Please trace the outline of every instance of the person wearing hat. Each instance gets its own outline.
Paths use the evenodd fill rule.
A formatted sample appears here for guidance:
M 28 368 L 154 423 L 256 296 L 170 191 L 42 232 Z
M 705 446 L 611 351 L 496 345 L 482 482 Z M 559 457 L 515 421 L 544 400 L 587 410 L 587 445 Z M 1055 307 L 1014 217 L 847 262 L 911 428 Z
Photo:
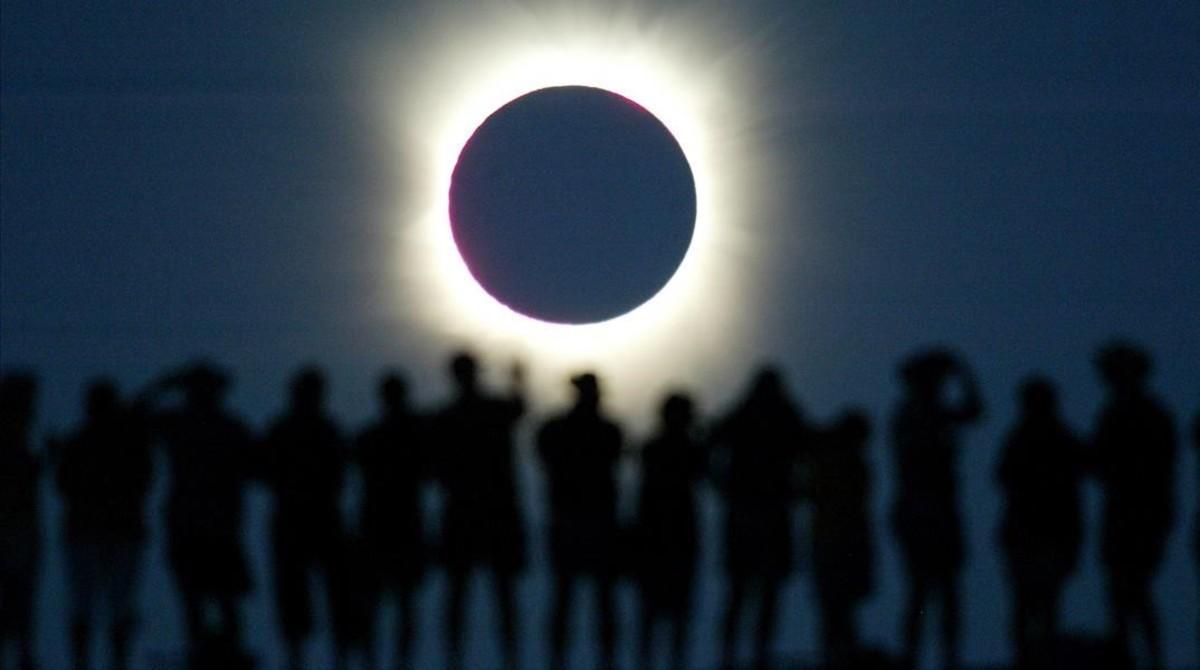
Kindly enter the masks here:
M 479 365 L 474 355 L 464 351 L 451 356 L 449 371 L 455 396 L 432 417 L 428 442 L 431 461 L 444 495 L 441 529 L 441 559 L 447 570 L 446 636 L 447 668 L 461 668 L 467 583 L 475 569 L 487 569 L 492 577 L 500 626 L 503 668 L 518 667 L 515 580 L 526 563 L 524 526 L 518 506 L 514 432 L 525 410 L 523 369 L 517 364 L 511 370 L 511 387 L 505 395 L 489 393 L 479 382 Z
M 1095 359 L 1098 373 L 1108 388 L 1108 399 L 1101 411 L 1092 436 L 1092 460 L 1104 493 L 1101 556 L 1106 569 L 1113 641 L 1119 653 L 1131 656 L 1133 624 L 1140 624 L 1153 667 L 1164 667 L 1158 619 L 1150 586 L 1163 557 L 1166 541 L 1174 520 L 1174 475 L 1177 436 L 1173 419 L 1147 386 L 1152 364 L 1148 355 L 1133 343 L 1117 341 L 1102 348 Z
M 602 410 L 600 387 L 596 376 L 590 372 L 571 377 L 576 400 L 570 409 L 546 422 L 537 435 L 537 452 L 544 468 L 549 492 L 551 562 L 554 573 L 554 597 L 550 615 L 552 667 L 560 668 L 564 665 L 572 596 L 577 577 L 592 578 L 596 587 L 602 667 L 613 668 L 616 639 L 614 584 L 616 573 L 617 509 L 616 467 L 622 446 L 622 431 Z
M 230 378 L 208 361 L 200 361 L 162 379 L 156 386 L 153 400 L 161 404 L 165 396 L 177 396 L 171 406 L 151 412 L 151 425 L 168 458 L 168 489 L 166 507 L 167 559 L 182 598 L 191 662 L 199 667 L 244 665 L 240 626 L 239 599 L 250 590 L 250 575 L 243 545 L 243 496 L 251 473 L 252 437 L 245 423 L 223 406 Z M 208 607 L 213 605 L 219 616 L 215 628 L 209 626 L 205 615 Z
M 943 666 L 958 666 L 959 577 L 965 556 L 963 533 L 958 501 L 958 478 L 959 430 L 977 421 L 983 413 L 982 402 L 973 374 L 959 358 L 947 350 L 936 349 L 912 355 L 899 368 L 905 392 L 892 419 L 891 434 L 899 481 L 890 519 L 899 542 L 907 574 L 908 588 L 904 627 L 904 663 L 911 668 L 916 662 L 923 614 L 934 599 L 940 603 Z M 961 390 L 957 403 L 946 398 L 949 383 L 956 380 Z

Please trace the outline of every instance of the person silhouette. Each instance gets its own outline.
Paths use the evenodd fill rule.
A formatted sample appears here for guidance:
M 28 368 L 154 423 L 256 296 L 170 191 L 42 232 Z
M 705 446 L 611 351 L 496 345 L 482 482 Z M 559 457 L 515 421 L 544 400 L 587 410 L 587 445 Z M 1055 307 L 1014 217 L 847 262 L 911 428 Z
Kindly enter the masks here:
M 33 603 L 41 552 L 40 507 L 38 501 L 38 484 L 41 467 L 40 460 L 33 450 L 32 433 L 36 404 L 37 381 L 31 374 L 13 371 L 0 375 L 0 667 L 5 667 L 9 644 L 14 645 L 21 670 L 31 670 L 35 667 Z
M 433 417 L 429 443 L 444 496 L 442 527 L 442 558 L 448 573 L 448 601 L 446 609 L 447 661 L 450 668 L 460 667 L 466 588 L 472 570 L 487 567 L 493 579 L 500 619 L 504 667 L 517 667 L 517 646 L 515 580 L 525 564 L 525 532 L 518 505 L 513 434 L 525 408 L 522 370 L 518 365 L 513 368 L 509 393 L 504 397 L 493 397 L 480 388 L 476 358 L 462 351 L 451 358 L 449 369 L 456 396 Z
M 1094 359 L 1099 373 L 1108 388 L 1109 396 L 1100 414 L 1092 436 L 1092 458 L 1104 495 L 1101 554 L 1106 569 L 1113 639 L 1117 652 L 1132 659 L 1132 625 L 1141 624 L 1152 667 L 1164 667 L 1158 620 L 1149 586 L 1159 566 L 1174 518 L 1174 477 L 1176 438 L 1174 423 L 1160 401 L 1151 394 L 1146 384 L 1151 371 L 1151 361 L 1147 354 L 1131 342 L 1115 341 L 1102 348 Z
M 275 502 L 272 523 L 273 548 L 272 557 L 275 586 L 276 611 L 286 644 L 287 664 L 293 668 L 301 666 L 302 645 L 312 631 L 313 621 L 310 573 L 321 573 L 329 605 L 339 602 L 335 588 L 336 572 L 343 548 L 343 530 L 340 501 L 348 453 L 340 430 L 325 408 L 325 375 L 316 367 L 305 367 L 291 381 L 289 407 L 271 426 L 263 442 L 261 460 L 262 474 Z
M 844 412 L 816 442 L 810 460 L 806 487 L 812 514 L 813 567 L 818 604 L 821 614 L 821 632 L 825 667 L 834 668 L 859 667 L 865 660 L 854 618 L 857 607 L 871 591 L 873 580 L 873 552 L 870 517 L 870 484 L 865 452 L 870 434 L 870 422 L 864 410 L 852 409 Z
M 809 433 L 801 412 L 786 391 L 780 372 L 772 367 L 765 367 L 756 373 L 746 396 L 713 427 L 713 444 L 717 481 L 725 500 L 724 565 L 729 581 L 729 593 L 724 614 L 723 665 L 731 668 L 735 662 L 737 634 L 747 606 L 757 604 L 758 620 L 755 632 L 754 667 L 766 667 L 776 627 L 779 590 L 792 565 L 792 511 L 797 495 L 797 473 L 801 457 L 808 451 Z
M 358 436 L 355 445 L 355 457 L 363 480 L 363 501 L 359 523 L 367 562 L 366 571 L 374 576 L 368 612 L 369 622 L 368 649 L 373 648 L 373 628 L 383 599 L 393 597 L 397 608 L 396 667 L 410 667 L 415 613 L 414 595 L 425 564 L 425 550 L 420 501 L 421 485 L 429 470 L 423 422 L 409 405 L 407 385 L 403 376 L 395 371 L 383 375 L 378 386 L 381 413 L 378 418 Z
M 947 667 L 957 667 L 959 652 L 959 577 L 965 554 L 957 491 L 958 431 L 978 420 L 983 413 L 982 403 L 973 374 L 955 355 L 945 350 L 937 349 L 912 355 L 901 364 L 900 374 L 904 383 L 904 394 L 890 426 L 900 485 L 892 509 L 892 525 L 898 539 L 907 572 L 908 588 L 904 633 L 904 663 L 908 668 L 915 665 L 920 637 L 921 616 L 932 599 L 940 599 L 943 664 Z M 947 382 L 957 377 L 962 395 L 956 403 L 946 400 Z
M 1198 567 L 1200 564 L 1200 481 L 1196 488 L 1197 494 L 1197 500 L 1194 509 L 1197 509 L 1197 519 L 1194 523 L 1195 528 L 1194 533 L 1195 533 L 1193 550 Z M 1200 455 L 1200 412 L 1197 412 L 1192 427 L 1192 434 L 1193 446 Z M 1200 620 L 1198 620 L 1197 635 L 1196 639 L 1199 646 L 1200 644 Z M 1200 656 L 1200 649 L 1198 649 L 1198 656 Z
M 1058 638 L 1059 603 L 1065 582 L 1076 563 L 1082 540 L 1081 480 L 1085 463 L 1082 444 L 1060 415 L 1056 387 L 1047 379 L 1036 376 L 1023 381 L 1019 392 L 1020 416 L 1005 438 L 996 474 L 1006 501 L 999 539 L 1006 555 L 1014 601 L 1012 612 L 1012 634 L 1018 667 L 1051 667 L 1054 663 L 1054 651 Z
M 243 545 L 243 495 L 251 471 L 252 437 L 248 427 L 223 406 L 229 383 L 228 376 L 211 363 L 200 361 L 160 380 L 155 388 L 156 402 L 163 393 L 180 392 L 183 402 L 177 407 L 155 411 L 151 418 L 154 433 L 166 449 L 169 477 L 166 507 L 167 557 L 183 601 L 191 667 L 247 667 L 250 663 L 241 641 L 239 599 L 250 590 L 250 575 Z M 214 628 L 206 615 L 211 605 L 219 615 Z
M 682 393 L 672 393 L 663 402 L 660 412 L 660 427 L 641 451 L 641 483 L 636 508 L 634 560 L 634 571 L 640 596 L 642 612 L 640 650 L 643 667 L 651 667 L 654 634 L 660 623 L 671 630 L 673 667 L 684 668 L 687 664 L 686 648 L 699 542 L 699 533 L 695 494 L 696 483 L 707 474 L 707 447 L 698 435 L 692 398 Z
M 71 642 L 75 668 L 88 668 L 92 625 L 105 610 L 110 628 L 111 668 L 128 668 L 132 638 L 137 616 L 135 601 L 141 560 L 147 537 L 146 501 L 152 474 L 152 460 L 149 430 L 141 406 L 124 406 L 112 380 L 93 380 L 87 390 L 85 419 L 76 431 L 51 447 L 58 455 L 56 483 L 65 505 L 65 548 L 71 607 Z
M 567 634 L 573 590 L 577 578 L 586 577 L 594 580 L 597 596 L 602 668 L 613 668 L 616 639 L 616 629 L 613 588 L 616 575 L 617 503 L 615 468 L 623 446 L 621 429 L 602 412 L 599 379 L 590 372 L 570 378 L 576 394 L 572 408 L 546 422 L 537 434 L 537 450 L 545 471 L 549 500 L 551 565 L 554 575 L 550 626 L 552 667 L 564 668 Z

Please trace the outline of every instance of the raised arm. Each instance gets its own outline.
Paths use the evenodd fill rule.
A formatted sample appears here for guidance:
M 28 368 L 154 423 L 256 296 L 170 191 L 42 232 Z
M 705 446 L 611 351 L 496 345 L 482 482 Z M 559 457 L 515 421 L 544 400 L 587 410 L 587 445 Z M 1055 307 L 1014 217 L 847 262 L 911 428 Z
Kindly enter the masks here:
M 954 418 L 960 422 L 967 423 L 973 422 L 979 419 L 983 412 L 982 398 L 977 381 L 973 372 L 964 363 L 956 361 L 955 366 L 961 386 L 963 394 L 960 404 L 951 410 Z

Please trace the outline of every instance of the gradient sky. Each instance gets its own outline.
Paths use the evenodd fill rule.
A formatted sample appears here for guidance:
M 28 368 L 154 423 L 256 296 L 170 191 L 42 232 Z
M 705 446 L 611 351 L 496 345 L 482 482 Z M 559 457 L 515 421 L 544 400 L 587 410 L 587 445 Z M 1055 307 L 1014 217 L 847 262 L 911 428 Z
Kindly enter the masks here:
M 1200 5 L 1193 2 L 1068 4 L 1011 9 L 978 2 L 922 7 L 756 1 L 739 8 L 736 50 L 759 52 L 767 88 L 757 139 L 783 155 L 779 215 L 756 229 L 771 252 L 757 268 L 770 284 L 749 340 L 732 344 L 722 372 L 703 380 L 702 406 L 712 410 L 740 388 L 746 363 L 769 356 L 781 360 L 802 403 L 819 419 L 849 402 L 865 405 L 880 426 L 896 397 L 895 363 L 915 346 L 939 341 L 959 347 L 981 377 L 988 405 L 986 423 L 966 437 L 963 466 L 973 560 L 967 574 L 966 654 L 981 661 L 1006 659 L 1002 570 L 992 545 L 1000 503 L 991 479 L 1000 435 L 1013 418 L 1013 390 L 1021 377 L 1037 369 L 1062 382 L 1066 416 L 1081 429 L 1089 427 L 1103 396 L 1089 361 L 1095 349 L 1113 334 L 1141 340 L 1159 362 L 1153 385 L 1181 421 L 1200 410 Z M 110 371 L 130 387 L 197 353 L 214 356 L 240 376 L 232 401 L 258 426 L 280 407 L 283 382 L 300 361 L 317 359 L 333 371 L 335 409 L 354 425 L 371 413 L 370 382 L 380 366 L 398 362 L 411 370 L 423 400 L 440 396 L 440 357 L 450 343 L 435 342 L 399 309 L 380 309 L 396 296 L 388 214 L 395 192 L 386 132 L 372 120 L 371 94 L 348 68 L 357 37 L 392 21 L 402 33 L 437 6 L 386 8 L 371 2 L 247 6 L 101 2 L 82 7 L 3 0 L 0 15 L 0 366 L 30 366 L 42 375 L 42 430 L 60 430 L 76 419 L 80 385 L 91 374 Z M 1184 531 L 1195 523 L 1197 461 L 1189 448 L 1180 461 L 1181 520 L 1159 583 L 1172 662 L 1196 663 L 1197 582 Z M 895 646 L 901 583 L 893 549 L 882 547 L 879 592 L 866 611 L 871 638 Z M 1093 632 L 1104 624 L 1098 567 L 1090 557 L 1067 593 L 1067 626 Z M 874 441 L 879 510 L 891 496 L 885 440 Z M 630 4 L 638 12 L 666 17 L 682 3 Z M 513 3 L 513 11 L 536 11 L 537 3 Z

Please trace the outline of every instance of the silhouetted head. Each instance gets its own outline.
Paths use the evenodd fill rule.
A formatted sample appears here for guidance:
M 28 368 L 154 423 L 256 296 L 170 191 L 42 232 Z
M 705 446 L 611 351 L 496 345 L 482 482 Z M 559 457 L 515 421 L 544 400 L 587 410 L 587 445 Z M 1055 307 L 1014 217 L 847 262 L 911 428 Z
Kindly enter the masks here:
M 858 408 L 853 408 L 842 413 L 835 424 L 834 431 L 838 443 L 844 446 L 859 449 L 864 447 L 870 435 L 870 421 L 866 412 Z
M 668 431 L 686 430 L 692 424 L 694 413 L 694 407 L 692 399 L 688 395 L 681 393 L 671 393 L 664 401 L 660 410 L 661 420 Z
M 1101 348 L 1094 359 L 1101 376 L 1110 387 L 1118 390 L 1139 388 L 1143 386 L 1152 369 L 1150 357 L 1142 348 L 1128 341 L 1117 340 Z
M 325 376 L 319 368 L 312 366 L 301 369 L 293 378 L 291 385 L 291 402 L 293 411 L 303 414 L 312 414 L 319 413 L 323 407 L 326 388 Z
M 191 365 L 179 375 L 179 384 L 184 389 L 187 403 L 192 407 L 209 409 L 219 407 L 229 384 L 229 377 L 215 365 L 207 361 L 200 361 Z
M 89 420 L 105 420 L 113 417 L 119 412 L 119 396 L 115 382 L 108 378 L 97 378 L 88 385 L 86 392 L 86 411 Z
M 460 351 L 452 356 L 450 362 L 450 373 L 456 387 L 460 393 L 467 393 L 472 392 L 477 388 L 478 365 L 474 355 L 465 351 Z
M 1041 376 L 1031 376 L 1021 384 L 1019 393 L 1022 409 L 1025 415 L 1032 417 L 1047 417 L 1057 414 L 1058 401 L 1056 387 L 1049 379 Z
M 0 427 L 2 427 L 5 443 L 0 448 L 18 447 L 17 439 L 24 439 L 32 423 L 35 406 L 36 380 L 32 374 L 21 372 L 9 372 L 0 377 Z M 9 436 L 15 438 L 10 445 Z
M 386 412 L 393 413 L 403 410 L 407 405 L 408 387 L 404 377 L 399 372 L 386 372 L 379 381 L 378 390 L 379 399 Z
M 940 393 L 943 383 L 956 366 L 956 357 L 946 349 L 933 349 L 907 357 L 901 364 L 899 372 L 902 379 L 910 392 L 922 396 L 936 396 Z
M 785 395 L 781 371 L 773 365 L 767 365 L 758 370 L 752 380 L 749 398 L 752 402 L 777 401 Z
M 598 379 L 594 373 L 586 372 L 572 377 L 570 381 L 576 392 L 576 407 L 581 409 L 594 410 L 599 407 L 600 397 L 600 391 Z

